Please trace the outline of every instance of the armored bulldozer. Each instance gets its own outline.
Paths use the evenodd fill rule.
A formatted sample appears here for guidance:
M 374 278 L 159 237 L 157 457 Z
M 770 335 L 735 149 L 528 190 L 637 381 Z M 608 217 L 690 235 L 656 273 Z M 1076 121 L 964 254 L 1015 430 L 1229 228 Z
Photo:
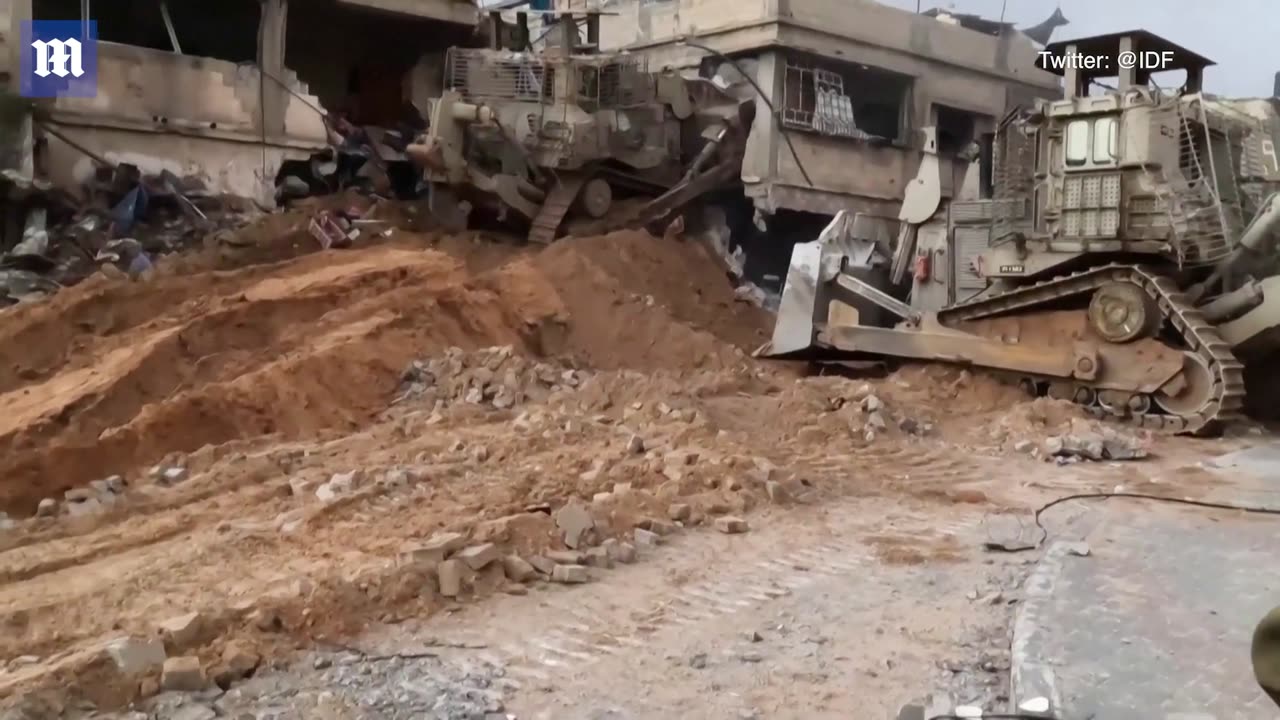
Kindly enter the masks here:
M 516 31 L 515 49 L 497 41 L 488 49 L 452 48 L 448 54 L 444 93 L 432 103 L 428 135 L 408 151 L 424 170 L 432 213 L 454 229 L 464 227 L 471 212 L 479 211 L 527 226 L 530 242 L 549 243 L 560 233 L 567 218 L 583 220 L 581 231 L 602 232 L 622 225 L 661 221 L 698 196 L 737 177 L 752 104 L 734 99 L 706 80 L 688 79 L 674 72 L 650 72 L 644 55 L 599 52 L 598 12 L 583 14 L 542 12 L 555 23 L 557 42 L 540 51 L 528 50 L 526 30 Z M 585 18 L 588 42 L 582 43 L 577 23 Z M 528 27 L 523 12 L 518 28 Z
M 1006 375 L 1033 392 L 1068 399 L 1144 427 L 1186 433 L 1210 432 L 1242 414 L 1247 389 L 1275 374 L 1265 368 L 1280 346 L 1280 277 L 1277 273 L 1280 187 L 1274 140 L 1259 121 L 1201 92 L 1203 72 L 1211 61 L 1144 31 L 1057 42 L 1046 49 L 1054 56 L 1116 56 L 1123 51 L 1159 53 L 1165 69 L 1185 71 L 1187 81 L 1176 90 L 1158 88 L 1142 68 L 1121 71 L 1113 86 L 1089 93 L 1099 74 L 1063 68 L 1065 97 L 1014 111 L 1000 123 L 982 158 L 985 198 L 963 201 L 942 197 L 932 130 L 926 127 L 920 172 L 905 193 L 896 242 L 884 243 L 861 231 L 858 214 L 840 212 L 816 241 L 795 245 L 772 341 L 758 353 L 767 357 L 890 357 L 966 364 Z

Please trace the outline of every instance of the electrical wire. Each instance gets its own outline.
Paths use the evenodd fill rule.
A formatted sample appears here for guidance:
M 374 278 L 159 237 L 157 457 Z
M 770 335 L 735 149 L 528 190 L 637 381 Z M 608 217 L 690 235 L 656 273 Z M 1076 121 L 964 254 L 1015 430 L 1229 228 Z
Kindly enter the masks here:
M 749 74 L 745 72 L 736 60 L 715 49 L 702 44 L 690 41 L 682 37 L 677 40 L 677 45 L 686 45 L 703 51 L 722 61 L 730 63 L 738 71 L 741 76 L 749 82 L 759 96 L 765 103 L 776 121 L 779 132 L 782 136 L 797 166 L 808 185 L 814 188 L 814 184 L 800 159 L 788 132 L 784 128 L 783 119 L 779 111 L 754 78 Z
M 1255 514 L 1280 515 L 1280 509 L 1232 504 L 1129 492 L 1098 492 L 1073 494 L 1055 499 L 1043 505 L 1035 511 L 1034 521 L 1041 534 L 1040 538 L 1031 544 L 1015 545 L 993 542 L 984 543 L 984 547 L 989 550 L 1013 553 L 1039 549 L 1048 537 L 1048 532 L 1041 520 L 1042 514 L 1055 506 L 1072 500 L 1083 499 L 1101 499 L 1124 498 L 1148 500 L 1213 509 L 1232 510 Z
M 1016 713 L 1008 714 L 999 714 L 983 713 L 978 720 L 1054 720 L 1058 716 L 1042 714 Z M 974 720 L 971 718 L 950 714 L 946 715 L 939 715 L 930 717 L 929 720 Z

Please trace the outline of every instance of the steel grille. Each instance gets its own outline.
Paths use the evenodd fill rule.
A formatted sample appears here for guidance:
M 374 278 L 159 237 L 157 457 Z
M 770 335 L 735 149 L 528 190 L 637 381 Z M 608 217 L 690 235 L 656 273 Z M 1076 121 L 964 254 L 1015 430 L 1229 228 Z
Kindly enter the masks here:
M 452 48 L 447 53 L 446 74 L 446 88 L 459 92 L 468 102 L 500 100 L 512 100 L 528 102 L 539 102 L 549 97 L 551 92 L 548 68 L 535 57 L 520 53 Z

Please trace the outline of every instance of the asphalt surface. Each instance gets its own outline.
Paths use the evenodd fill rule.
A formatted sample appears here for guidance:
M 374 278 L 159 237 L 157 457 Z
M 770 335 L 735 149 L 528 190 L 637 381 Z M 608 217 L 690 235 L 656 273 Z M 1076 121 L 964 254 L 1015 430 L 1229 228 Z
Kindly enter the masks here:
M 1229 718 L 1245 720 L 1275 718 L 1280 712 L 1254 684 L 1248 648 L 1255 623 L 1280 601 L 1280 567 L 1275 563 L 1280 518 L 1133 500 L 1115 499 L 1093 504 L 1095 509 L 1051 544 L 1025 585 L 1027 600 L 1015 620 L 1012 677 L 1015 705 L 1036 697 L 1047 697 L 1058 717 L 1068 720 L 1091 718 Z M 1208 499 L 1280 508 L 1280 446 L 1270 445 L 1219 458 L 1203 466 L 1232 482 Z

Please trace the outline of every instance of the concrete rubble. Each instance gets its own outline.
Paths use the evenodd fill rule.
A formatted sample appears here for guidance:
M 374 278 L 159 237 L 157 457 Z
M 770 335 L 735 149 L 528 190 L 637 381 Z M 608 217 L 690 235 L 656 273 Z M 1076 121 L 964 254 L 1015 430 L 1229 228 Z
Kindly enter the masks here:
M 450 348 L 441 356 L 411 362 L 401 375 L 401 384 L 395 403 L 412 400 L 434 406 L 438 410 L 455 404 L 482 405 L 499 410 L 507 410 L 534 401 L 545 399 L 550 392 L 572 390 L 580 386 L 588 374 L 582 371 L 558 368 L 548 363 L 531 361 L 508 346 L 500 346 L 469 353 L 457 348 Z
M 1045 457 L 1054 459 L 1060 463 L 1082 460 L 1095 461 L 1120 461 L 1145 459 L 1148 455 L 1144 440 L 1134 435 L 1100 423 L 1091 423 L 1078 419 L 1074 419 L 1069 432 L 1049 437 L 1043 442 L 1041 449 Z

